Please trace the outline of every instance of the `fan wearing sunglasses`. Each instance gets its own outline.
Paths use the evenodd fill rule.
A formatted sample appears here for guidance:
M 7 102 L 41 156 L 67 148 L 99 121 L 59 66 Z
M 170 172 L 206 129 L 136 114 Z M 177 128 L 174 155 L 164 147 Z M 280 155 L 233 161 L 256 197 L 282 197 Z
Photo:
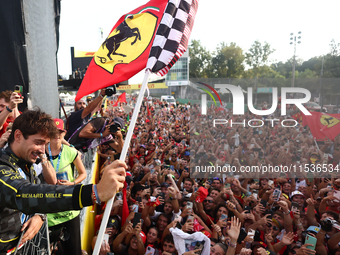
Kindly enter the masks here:
M 283 254 L 287 248 L 287 246 L 293 243 L 294 241 L 294 233 L 292 232 L 287 233 L 286 230 L 281 240 L 278 239 L 278 236 L 283 228 L 281 224 L 275 219 L 272 219 L 271 234 L 273 238 L 273 242 L 272 243 L 274 251 L 278 254 Z M 269 226 L 265 227 L 268 228 L 269 228 Z

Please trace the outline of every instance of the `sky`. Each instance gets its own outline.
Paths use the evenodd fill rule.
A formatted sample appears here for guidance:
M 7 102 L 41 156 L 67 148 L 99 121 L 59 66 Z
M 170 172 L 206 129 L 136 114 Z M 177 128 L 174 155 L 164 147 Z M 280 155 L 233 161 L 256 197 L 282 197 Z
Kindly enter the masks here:
M 275 51 L 271 56 L 270 60 L 274 62 L 285 61 L 294 55 L 294 47 L 290 43 L 290 33 L 296 34 L 301 31 L 301 43 L 296 46 L 296 55 L 298 59 L 307 60 L 312 57 L 326 54 L 330 52 L 330 43 L 333 38 L 340 44 L 339 19 L 338 14 L 340 2 L 336 0 L 313 1 L 309 0 L 287 0 L 283 1 L 261 0 L 256 1 L 248 0 L 200 0 L 195 22 L 190 39 L 200 40 L 202 45 L 212 53 L 221 42 L 229 43 L 234 42 L 246 52 L 255 40 L 262 42 L 268 42 Z M 68 76 L 71 72 L 70 46 L 83 51 L 97 51 L 99 47 L 121 16 L 148 2 L 147 0 L 130 0 L 126 1 L 110 0 L 63 0 L 61 6 L 60 41 L 58 55 L 58 65 L 59 75 Z M 144 71 L 129 79 L 129 84 L 142 83 Z M 100 28 L 103 29 L 104 38 L 100 38 Z

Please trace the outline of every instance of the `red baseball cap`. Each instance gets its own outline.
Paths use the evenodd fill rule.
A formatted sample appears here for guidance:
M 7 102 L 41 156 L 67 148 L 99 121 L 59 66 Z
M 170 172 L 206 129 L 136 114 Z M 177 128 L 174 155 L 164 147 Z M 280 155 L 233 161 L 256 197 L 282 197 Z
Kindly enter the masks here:
M 54 122 L 58 130 L 60 130 L 64 132 L 66 132 L 66 130 L 64 128 L 64 123 L 62 119 L 56 118 L 55 117 Z
M 142 230 L 140 233 L 140 236 L 144 244 L 145 244 L 146 240 L 146 236 L 144 232 Z
M 211 234 L 207 231 L 205 230 L 200 231 L 209 238 L 211 238 Z

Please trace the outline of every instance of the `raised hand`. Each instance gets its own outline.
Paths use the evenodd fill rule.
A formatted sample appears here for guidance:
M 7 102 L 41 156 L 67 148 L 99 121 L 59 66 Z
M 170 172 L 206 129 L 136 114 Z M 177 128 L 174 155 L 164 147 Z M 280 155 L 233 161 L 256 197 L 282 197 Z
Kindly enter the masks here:
M 310 198 L 309 197 L 306 201 L 309 207 L 310 206 L 314 206 L 316 204 L 316 200 L 314 200 L 313 196 L 311 193 Z
M 233 211 L 237 210 L 236 209 L 235 203 L 234 205 L 232 202 L 228 201 L 226 201 L 226 203 L 228 210 Z
M 99 198 L 101 202 L 107 201 L 113 197 L 118 191 L 124 187 L 127 166 L 125 162 L 118 160 L 116 160 L 111 164 L 105 167 L 104 170 L 103 175 L 100 181 L 97 185 L 97 189 Z
M 242 248 L 239 255 L 251 255 L 252 254 L 252 250 L 251 249 L 243 248 Z
M 241 221 L 240 223 L 239 218 L 236 218 L 235 216 L 231 218 L 231 224 L 229 229 L 227 229 L 227 233 L 231 240 L 237 240 L 239 235 L 241 226 Z
M 133 232 L 136 236 L 140 236 L 139 235 L 141 231 L 141 219 L 140 221 L 135 227 L 133 230 Z
M 301 248 L 297 250 L 296 254 L 299 255 L 311 255 L 316 254 L 316 251 L 306 247 L 312 247 L 315 245 L 311 244 L 303 244 L 305 245 L 301 246 Z
M 260 247 L 259 249 L 258 247 L 257 254 L 258 255 L 268 255 L 266 250 L 264 248 Z
M 193 226 L 194 228 L 193 223 L 193 221 L 189 220 L 185 221 L 187 222 L 182 226 L 182 231 L 185 232 L 193 231 Z
M 202 250 L 200 249 L 197 249 L 183 253 L 183 255 L 191 255 L 200 254 L 198 253 Z
M 216 224 L 214 224 L 213 227 L 214 232 L 218 233 L 219 235 L 221 232 L 221 227 Z
M 272 231 L 271 229 L 269 233 L 265 235 L 265 238 L 267 243 L 271 243 L 275 240 L 274 239 L 272 235 Z
M 261 225 L 265 225 L 272 222 L 272 221 L 273 220 L 266 217 L 270 215 L 271 214 L 267 214 L 259 220 L 259 222 Z
M 284 245 L 291 245 L 289 244 L 293 243 L 294 239 L 294 234 L 293 232 L 289 232 L 289 233 L 284 232 L 284 234 L 281 241 Z
M 129 223 L 126 227 L 123 232 L 126 234 L 132 234 L 133 232 L 133 224 L 131 223 Z

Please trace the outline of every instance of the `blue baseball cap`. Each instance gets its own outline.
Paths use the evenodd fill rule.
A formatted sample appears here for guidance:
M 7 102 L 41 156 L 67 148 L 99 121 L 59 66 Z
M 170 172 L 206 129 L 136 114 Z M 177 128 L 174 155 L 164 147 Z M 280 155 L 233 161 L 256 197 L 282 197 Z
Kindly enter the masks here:
M 161 185 L 161 187 L 165 187 L 168 188 L 170 186 L 167 182 L 163 182 Z
M 312 232 L 317 233 L 319 232 L 320 228 L 316 226 L 309 226 L 306 231 L 308 232 Z

